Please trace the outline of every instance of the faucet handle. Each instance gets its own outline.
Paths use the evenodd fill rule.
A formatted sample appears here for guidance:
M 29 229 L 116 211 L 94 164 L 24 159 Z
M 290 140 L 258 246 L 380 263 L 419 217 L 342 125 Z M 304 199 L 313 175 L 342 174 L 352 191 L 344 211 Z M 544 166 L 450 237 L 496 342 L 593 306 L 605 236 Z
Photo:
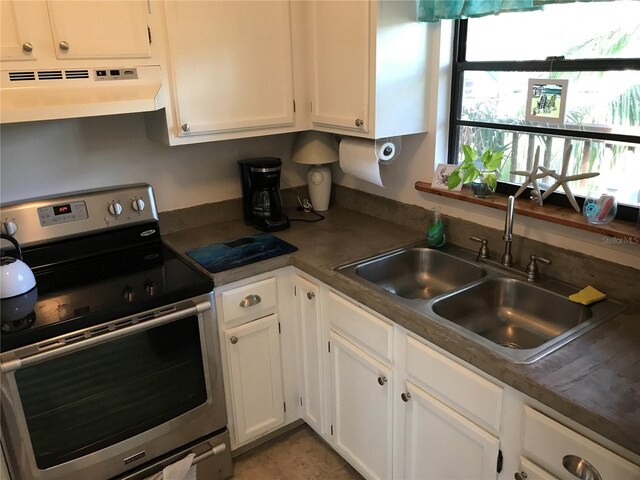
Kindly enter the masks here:
M 471 235 L 470 240 L 481 243 L 482 244 L 478 253 L 478 255 L 477 259 L 481 258 L 486 259 L 490 258 L 489 257 L 488 240 L 476 236 L 472 236 Z
M 539 270 L 537 262 L 544 263 L 542 264 L 549 265 L 552 263 L 549 259 L 535 255 L 530 255 L 530 261 L 526 268 L 527 280 L 531 282 L 536 281 L 539 275 Z

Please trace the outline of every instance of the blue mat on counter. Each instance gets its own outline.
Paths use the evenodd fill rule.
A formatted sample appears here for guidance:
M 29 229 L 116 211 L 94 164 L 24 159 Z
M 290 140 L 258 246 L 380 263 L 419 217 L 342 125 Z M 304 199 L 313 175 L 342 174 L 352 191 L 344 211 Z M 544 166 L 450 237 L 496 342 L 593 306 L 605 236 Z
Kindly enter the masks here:
M 251 236 L 243 237 L 232 241 L 205 246 L 187 251 L 186 254 L 212 273 L 216 273 L 250 264 L 256 262 L 295 252 L 298 248 L 268 233 L 264 233 Z

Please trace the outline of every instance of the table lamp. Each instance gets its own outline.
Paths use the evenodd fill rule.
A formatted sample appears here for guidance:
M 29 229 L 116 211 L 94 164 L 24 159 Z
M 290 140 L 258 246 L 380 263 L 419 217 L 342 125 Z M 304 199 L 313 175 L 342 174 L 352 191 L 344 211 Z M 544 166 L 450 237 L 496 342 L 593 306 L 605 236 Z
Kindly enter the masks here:
M 297 163 L 311 165 L 307 175 L 309 195 L 312 206 L 315 211 L 324 211 L 328 209 L 331 191 L 331 170 L 328 164 L 338 161 L 338 152 L 332 134 L 314 131 L 304 131 L 299 134 L 292 152 L 292 160 Z

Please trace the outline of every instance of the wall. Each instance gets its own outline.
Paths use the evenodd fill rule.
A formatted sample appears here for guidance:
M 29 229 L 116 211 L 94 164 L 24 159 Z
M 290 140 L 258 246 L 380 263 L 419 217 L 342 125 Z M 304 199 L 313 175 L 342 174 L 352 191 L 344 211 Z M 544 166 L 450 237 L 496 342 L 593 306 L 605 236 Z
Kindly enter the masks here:
M 59 193 L 128 183 L 145 182 L 154 186 L 159 210 L 164 211 L 240 197 L 241 189 L 237 164 L 238 159 L 265 156 L 283 157 L 283 177 L 294 186 L 304 184 L 303 175 L 306 168 L 290 163 L 289 158 L 294 135 L 284 135 L 174 147 L 169 147 L 146 138 L 143 114 L 124 115 L 3 125 L 0 130 L 0 199 L 2 203 Z
M 431 57 L 429 67 L 433 74 L 428 97 L 429 133 L 403 137 L 401 155 L 394 163 L 381 167 L 381 175 L 385 188 L 364 182 L 342 173 L 336 165 L 333 169 L 335 183 L 409 204 L 421 206 L 428 209 L 438 205 L 445 214 L 497 229 L 504 229 L 504 213 L 497 210 L 416 191 L 413 184 L 419 180 L 430 182 L 433 178 L 434 166 L 438 163 L 446 163 L 446 145 L 448 134 L 449 67 L 451 47 L 451 24 L 444 21 L 438 26 L 431 26 L 429 40 Z M 516 216 L 514 227 L 515 234 L 588 255 L 640 269 L 640 246 L 636 244 L 617 244 L 599 235 L 526 217 Z M 492 245 L 491 249 L 500 251 L 501 246 Z M 416 225 L 416 228 L 426 228 L 426 225 Z

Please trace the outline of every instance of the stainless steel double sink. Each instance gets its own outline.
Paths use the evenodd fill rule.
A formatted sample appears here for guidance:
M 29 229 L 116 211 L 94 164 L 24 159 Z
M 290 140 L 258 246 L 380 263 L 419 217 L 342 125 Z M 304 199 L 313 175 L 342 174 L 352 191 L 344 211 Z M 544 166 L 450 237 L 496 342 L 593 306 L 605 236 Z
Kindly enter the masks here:
M 438 322 L 508 358 L 517 363 L 531 363 L 559 348 L 594 327 L 620 313 L 624 307 L 620 303 L 607 299 L 588 307 L 571 301 L 566 296 L 581 289 L 546 277 L 539 283 L 528 282 L 513 271 L 503 271 L 498 266 L 477 262 L 474 253 L 448 246 L 446 252 L 429 248 L 424 244 L 392 251 L 338 268 L 339 272 L 357 281 L 379 288 L 387 295 L 424 316 L 426 321 Z

